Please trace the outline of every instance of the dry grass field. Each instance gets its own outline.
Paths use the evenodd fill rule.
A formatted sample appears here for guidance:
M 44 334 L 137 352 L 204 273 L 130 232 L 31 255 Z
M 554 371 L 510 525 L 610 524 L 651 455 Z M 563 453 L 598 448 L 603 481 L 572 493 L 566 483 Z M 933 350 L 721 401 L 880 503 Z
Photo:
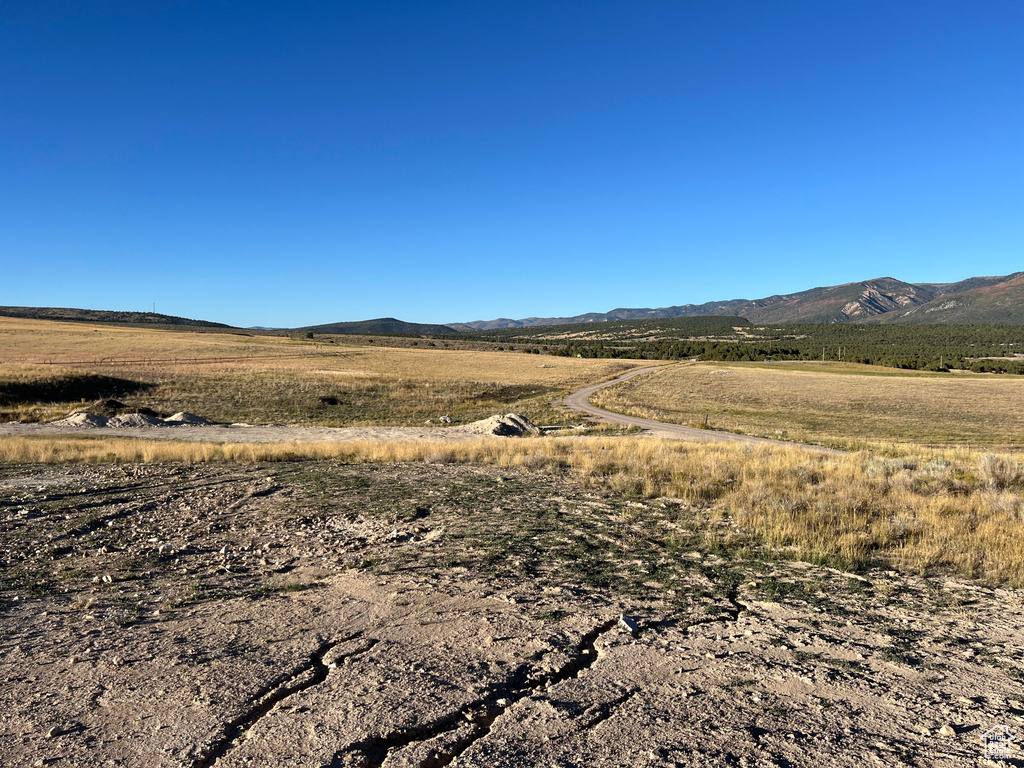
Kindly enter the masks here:
M 634 362 L 574 359 L 496 352 L 384 346 L 388 340 L 379 338 L 376 345 L 347 345 L 342 337 L 329 344 L 274 336 L 140 329 L 0 318 L 0 420 L 40 421 L 60 417 L 79 401 L 99 399 L 106 389 L 130 406 L 145 406 L 161 412 L 189 411 L 218 422 L 280 422 L 329 426 L 416 425 L 448 415 L 456 421 L 470 421 L 512 409 L 544 425 L 565 423 L 568 416 L 550 405 L 562 393 L 637 366 Z M 28 393 L 23 400 L 9 396 L 4 404 L 4 394 Z
M 931 445 L 978 446 L 1007 449 L 1024 443 L 1024 377 L 977 374 L 906 372 L 869 366 L 829 363 L 694 363 L 677 365 L 600 392 L 593 402 L 611 410 L 680 424 L 702 424 L 706 416 L 711 427 L 761 436 L 847 447 L 893 442 Z

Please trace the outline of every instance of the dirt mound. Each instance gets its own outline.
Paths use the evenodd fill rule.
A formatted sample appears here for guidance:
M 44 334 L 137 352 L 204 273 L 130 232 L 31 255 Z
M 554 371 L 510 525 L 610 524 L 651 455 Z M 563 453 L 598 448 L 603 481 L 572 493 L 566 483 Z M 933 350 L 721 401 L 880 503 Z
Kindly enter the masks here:
M 170 426 L 182 425 L 193 426 L 208 426 L 213 424 L 213 422 L 194 414 L 187 412 L 178 412 L 165 419 L 164 423 Z
M 129 407 L 115 400 L 104 400 L 50 423 L 58 427 L 93 428 L 113 428 L 117 429 L 155 427 L 196 426 L 210 426 L 214 423 L 190 412 L 179 412 L 163 420 L 156 411 L 144 407 Z
M 77 412 L 53 422 L 54 426 L 68 427 L 91 428 L 97 428 L 106 427 L 108 423 L 108 418 L 103 415 L 99 415 L 87 412 Z
M 106 426 L 110 428 L 131 428 L 155 426 L 165 426 L 164 420 L 156 416 L 152 416 L 144 413 L 130 413 L 124 415 L 112 417 L 108 420 Z
M 507 414 L 503 415 L 496 415 L 468 425 L 464 429 L 476 433 L 510 437 L 539 434 L 539 429 L 524 416 L 517 414 Z

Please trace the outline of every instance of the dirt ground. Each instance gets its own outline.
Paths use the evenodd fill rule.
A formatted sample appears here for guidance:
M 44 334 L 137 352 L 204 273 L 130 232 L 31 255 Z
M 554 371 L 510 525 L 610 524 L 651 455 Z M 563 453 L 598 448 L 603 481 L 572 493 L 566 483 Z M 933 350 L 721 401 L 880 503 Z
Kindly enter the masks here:
M 120 428 L 67 426 L 55 423 L 0 423 L 0 436 L 36 436 L 81 435 L 101 437 L 126 437 L 151 440 L 180 440 L 192 442 L 229 443 L 343 442 L 358 441 L 452 441 L 478 439 L 483 433 L 478 427 L 479 422 L 457 426 L 391 427 L 325 427 L 275 424 L 259 425 L 242 424 L 191 426 L 149 426 Z
M 846 574 L 823 567 L 726 556 L 687 536 L 684 510 L 671 500 L 636 501 L 602 494 L 550 473 L 439 464 L 357 466 L 312 461 L 249 466 L 25 466 L 0 468 L 0 692 L 0 755 L 7 766 L 530 766 L 984 766 L 981 734 L 1000 724 L 1024 732 L 1024 603 L 1021 593 L 939 578 L 925 579 L 888 573 Z

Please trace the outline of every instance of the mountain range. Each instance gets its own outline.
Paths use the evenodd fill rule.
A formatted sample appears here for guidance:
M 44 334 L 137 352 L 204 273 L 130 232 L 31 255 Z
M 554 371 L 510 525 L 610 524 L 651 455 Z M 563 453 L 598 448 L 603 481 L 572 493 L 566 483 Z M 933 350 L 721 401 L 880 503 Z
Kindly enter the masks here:
M 285 329 L 253 328 L 259 330 L 345 334 L 447 335 L 501 329 L 612 321 L 707 316 L 743 317 L 755 324 L 820 323 L 912 323 L 1005 324 L 1024 325 L 1024 271 L 1005 276 L 974 277 L 951 283 L 908 283 L 889 277 L 823 287 L 757 299 L 738 299 L 656 308 L 623 308 L 566 317 L 530 317 L 516 320 L 507 318 L 440 325 L 405 322 L 391 317 Z M 225 324 L 146 312 L 126 312 L 65 308 L 0 306 L 0 316 L 101 323 L 229 329 Z
M 775 295 L 759 299 L 739 299 L 656 308 L 621 308 L 602 313 L 589 313 L 567 317 L 532 317 L 516 320 L 507 318 L 463 323 L 448 323 L 448 327 L 464 332 L 471 332 L 495 329 L 627 320 L 719 315 L 744 317 L 756 324 L 889 322 L 902 323 L 993 323 L 1024 324 L 1024 271 L 1007 276 L 975 277 L 952 283 L 908 283 L 889 277 L 815 288 L 791 294 Z

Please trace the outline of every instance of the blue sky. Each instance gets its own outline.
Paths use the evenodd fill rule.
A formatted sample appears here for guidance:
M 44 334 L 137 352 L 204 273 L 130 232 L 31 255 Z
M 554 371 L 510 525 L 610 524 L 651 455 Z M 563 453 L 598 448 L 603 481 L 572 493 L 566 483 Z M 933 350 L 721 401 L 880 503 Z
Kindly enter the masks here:
M 932 282 L 1024 270 L 1024 3 L 1014 0 L 603 2 L 128 2 L 4 2 L 0 12 L 0 304 L 147 310 L 244 325 L 292 326 L 384 316 L 429 322 L 554 315 L 766 295 L 880 276 Z

